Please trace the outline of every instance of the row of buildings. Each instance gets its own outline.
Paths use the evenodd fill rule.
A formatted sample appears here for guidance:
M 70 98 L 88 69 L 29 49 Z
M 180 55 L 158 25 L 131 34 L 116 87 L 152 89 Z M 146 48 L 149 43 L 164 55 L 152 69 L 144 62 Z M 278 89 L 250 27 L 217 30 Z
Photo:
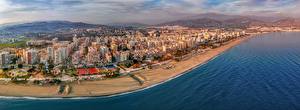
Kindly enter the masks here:
M 12 57 L 17 59 L 16 63 L 28 65 L 45 64 L 52 64 L 56 66 L 67 65 L 74 65 L 79 68 L 85 66 L 105 65 L 132 60 L 143 62 L 144 60 L 151 61 L 153 60 L 158 56 L 169 54 L 177 50 L 183 50 L 197 47 L 202 44 L 223 42 L 227 40 L 245 35 L 245 31 L 241 30 L 229 30 L 215 29 L 211 30 L 205 29 L 193 29 L 178 27 L 163 27 L 159 28 L 146 29 L 146 34 L 139 31 L 132 31 L 128 32 L 124 35 L 114 36 L 107 36 L 85 37 L 74 35 L 73 39 L 69 41 L 59 41 L 58 39 L 46 40 L 36 40 L 28 41 L 27 44 L 30 48 L 22 49 L 13 49 L 10 51 L 4 51 L 0 53 L 1 61 L 0 65 L 2 68 L 11 63 Z

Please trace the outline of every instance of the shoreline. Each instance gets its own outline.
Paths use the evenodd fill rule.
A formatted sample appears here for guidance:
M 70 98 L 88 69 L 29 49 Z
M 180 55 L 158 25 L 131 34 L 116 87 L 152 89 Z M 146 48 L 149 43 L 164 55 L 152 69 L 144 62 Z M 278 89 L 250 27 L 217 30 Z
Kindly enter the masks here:
M 145 70 L 134 73 L 145 77 L 145 81 L 143 85 L 139 85 L 137 81 L 128 76 L 113 79 L 94 81 L 84 81 L 79 84 L 70 83 L 72 90 L 69 95 L 58 95 L 56 91 L 57 91 L 58 86 L 43 86 L 31 85 L 21 84 L 23 85 L 13 84 L 9 83 L 5 85 L 0 83 L 0 97 L 14 97 L 19 98 L 17 97 L 24 98 L 28 97 L 37 98 L 65 98 L 88 97 L 101 97 L 121 95 L 144 90 L 150 88 L 154 87 L 177 78 L 210 61 L 227 51 L 245 41 L 246 41 L 256 35 L 249 35 L 242 38 L 239 38 L 229 42 L 228 44 L 222 46 L 191 57 L 186 60 L 181 61 L 177 62 L 172 62 L 175 68 L 169 69 L 165 69 L 161 67 L 149 70 Z

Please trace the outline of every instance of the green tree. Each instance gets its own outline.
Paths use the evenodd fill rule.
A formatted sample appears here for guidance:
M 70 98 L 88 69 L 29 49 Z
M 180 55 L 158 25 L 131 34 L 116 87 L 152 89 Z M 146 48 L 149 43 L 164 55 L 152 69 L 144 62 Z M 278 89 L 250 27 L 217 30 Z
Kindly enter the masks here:
M 18 64 L 17 67 L 19 68 L 23 68 L 23 64 Z

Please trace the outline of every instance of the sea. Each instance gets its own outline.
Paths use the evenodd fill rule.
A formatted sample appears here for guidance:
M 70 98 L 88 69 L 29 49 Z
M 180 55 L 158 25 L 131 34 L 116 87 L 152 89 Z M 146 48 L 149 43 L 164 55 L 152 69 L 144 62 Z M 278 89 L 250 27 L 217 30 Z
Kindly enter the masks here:
M 238 45 L 227 51 L 210 61 L 180 76 L 166 82 L 143 90 L 111 96 L 100 97 L 56 98 L 10 97 L 0 96 L 0 110 L 300 110 L 300 32 L 278 32 L 258 35 Z

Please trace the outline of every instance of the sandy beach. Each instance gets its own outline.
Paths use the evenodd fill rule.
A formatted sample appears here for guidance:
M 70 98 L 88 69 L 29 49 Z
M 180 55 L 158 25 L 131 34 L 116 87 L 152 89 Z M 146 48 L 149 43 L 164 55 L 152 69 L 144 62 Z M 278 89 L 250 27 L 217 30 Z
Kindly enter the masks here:
M 105 80 L 93 81 L 83 81 L 79 84 L 75 83 L 71 84 L 72 90 L 70 94 L 66 95 L 58 95 L 57 90 L 58 86 L 47 86 L 27 85 L 28 84 L 19 85 L 10 83 L 4 84 L 0 83 L 0 96 L 5 96 L 28 97 L 71 97 L 94 96 L 99 96 L 112 95 L 127 92 L 133 91 L 141 89 L 160 83 L 177 76 L 183 74 L 197 66 L 207 62 L 208 61 L 213 58 L 227 50 L 252 37 L 248 36 L 231 41 L 227 44 L 222 46 L 205 52 L 201 54 L 197 55 L 185 60 L 178 62 L 172 61 L 171 63 L 175 67 L 170 69 L 159 68 L 147 70 L 140 71 L 135 74 L 138 76 L 144 78 L 145 82 L 140 86 L 139 82 L 128 76 L 117 78 Z

